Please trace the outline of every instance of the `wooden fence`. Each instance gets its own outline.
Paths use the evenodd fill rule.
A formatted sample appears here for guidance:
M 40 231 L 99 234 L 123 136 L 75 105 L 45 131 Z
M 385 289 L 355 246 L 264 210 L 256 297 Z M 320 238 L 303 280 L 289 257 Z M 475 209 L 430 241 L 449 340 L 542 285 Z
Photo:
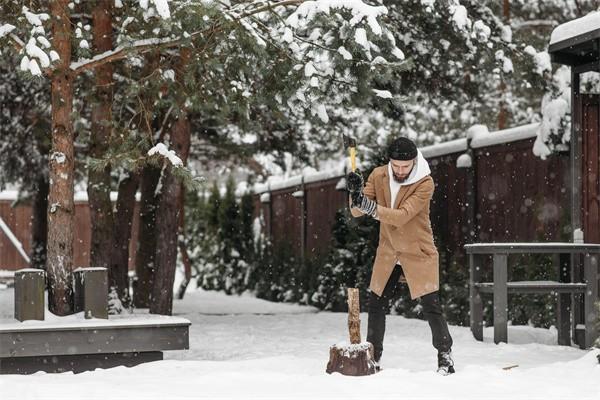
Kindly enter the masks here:
M 532 150 L 538 124 L 531 124 L 517 128 L 477 135 L 468 139 L 461 139 L 421 148 L 422 153 L 429 161 L 436 187 L 431 206 L 431 220 L 438 250 L 445 253 L 444 262 L 464 262 L 464 244 L 474 241 L 498 242 L 571 240 L 569 208 L 570 192 L 569 153 L 560 153 L 543 160 L 533 154 Z M 261 210 L 266 222 L 266 231 L 275 243 L 287 242 L 299 256 L 310 256 L 324 253 L 331 246 L 331 231 L 336 210 L 347 206 L 347 196 L 343 188 L 344 170 L 315 175 L 298 176 L 272 186 L 256 186 L 256 209 Z M 465 162 L 472 164 L 465 168 Z
M 27 254 L 30 254 L 31 246 L 31 226 L 32 208 L 30 204 L 22 203 L 12 206 L 16 199 L 17 192 L 0 192 L 0 215 L 16 237 L 22 244 Z M 85 195 L 77 194 L 75 202 L 74 267 L 89 266 L 89 256 L 91 236 L 91 226 L 89 209 Z M 4 232 L 0 231 L 0 270 L 15 270 L 29 266 Z M 137 204 L 132 229 L 132 239 L 129 250 L 130 254 L 129 267 L 133 268 L 135 264 L 135 247 L 137 243 L 138 219 Z

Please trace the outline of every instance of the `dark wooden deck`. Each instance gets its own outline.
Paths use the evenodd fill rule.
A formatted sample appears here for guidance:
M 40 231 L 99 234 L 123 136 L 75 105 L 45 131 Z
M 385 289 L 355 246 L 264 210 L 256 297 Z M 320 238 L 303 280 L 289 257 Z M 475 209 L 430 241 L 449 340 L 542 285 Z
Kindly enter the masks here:
M 183 318 L 163 316 L 150 316 L 114 317 L 108 320 L 78 320 L 73 315 L 67 322 L 39 321 L 29 321 L 25 323 L 8 323 L 0 324 L 0 374 L 27 374 L 39 371 L 52 372 L 62 372 L 66 371 L 81 372 L 98 368 L 110 368 L 118 365 L 133 366 L 143 362 L 161 360 L 163 351 L 189 349 L 189 321 Z

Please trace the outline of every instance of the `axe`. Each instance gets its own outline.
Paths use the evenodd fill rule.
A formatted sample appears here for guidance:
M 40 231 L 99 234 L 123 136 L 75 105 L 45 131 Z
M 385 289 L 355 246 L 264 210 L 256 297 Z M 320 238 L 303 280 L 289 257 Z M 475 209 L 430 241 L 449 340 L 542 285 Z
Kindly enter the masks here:
M 342 135 L 343 139 L 344 150 L 349 150 L 349 155 L 351 163 L 351 170 L 354 172 L 356 169 L 356 140 L 344 134 Z

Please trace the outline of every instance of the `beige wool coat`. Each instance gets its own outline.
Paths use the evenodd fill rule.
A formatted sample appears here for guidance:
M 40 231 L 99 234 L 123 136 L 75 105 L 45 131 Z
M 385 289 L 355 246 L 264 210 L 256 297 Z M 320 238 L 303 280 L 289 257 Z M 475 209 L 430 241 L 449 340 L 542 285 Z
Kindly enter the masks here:
M 389 176 L 388 166 L 384 165 L 374 169 L 370 175 L 364 189 L 365 196 L 377 202 L 380 225 L 379 241 L 370 282 L 370 289 L 380 297 L 398 260 L 401 265 L 411 294 L 411 298 L 415 299 L 439 289 L 439 255 L 434 243 L 430 219 L 430 203 L 434 190 L 434 181 L 429 174 L 408 185 L 401 186 L 395 200 L 395 204 L 391 205 L 391 197 L 389 180 L 394 178 Z M 351 212 L 354 217 L 365 215 L 356 208 L 351 208 Z

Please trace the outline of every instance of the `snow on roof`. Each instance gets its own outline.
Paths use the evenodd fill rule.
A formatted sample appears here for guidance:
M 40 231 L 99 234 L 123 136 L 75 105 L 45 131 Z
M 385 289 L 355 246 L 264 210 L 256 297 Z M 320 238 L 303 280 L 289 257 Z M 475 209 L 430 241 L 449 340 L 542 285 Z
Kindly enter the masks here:
M 550 43 L 551 45 L 595 30 L 600 29 L 600 11 L 594 11 L 585 16 L 560 25 L 554 29 L 551 35 Z

